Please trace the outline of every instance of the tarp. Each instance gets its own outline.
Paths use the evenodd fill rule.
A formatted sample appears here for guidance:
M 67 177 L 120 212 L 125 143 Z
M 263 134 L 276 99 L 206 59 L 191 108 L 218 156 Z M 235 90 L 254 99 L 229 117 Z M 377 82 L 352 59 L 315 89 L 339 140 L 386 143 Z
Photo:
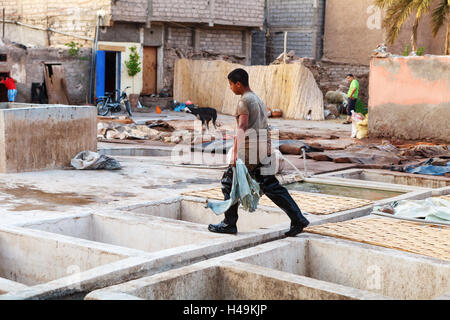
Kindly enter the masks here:
M 428 175 L 443 176 L 447 173 L 450 173 L 450 161 L 449 163 L 448 161 L 446 166 L 438 166 L 430 165 L 433 159 L 430 159 L 421 165 L 414 165 L 408 166 L 404 168 L 404 171 L 408 173 L 421 174 Z

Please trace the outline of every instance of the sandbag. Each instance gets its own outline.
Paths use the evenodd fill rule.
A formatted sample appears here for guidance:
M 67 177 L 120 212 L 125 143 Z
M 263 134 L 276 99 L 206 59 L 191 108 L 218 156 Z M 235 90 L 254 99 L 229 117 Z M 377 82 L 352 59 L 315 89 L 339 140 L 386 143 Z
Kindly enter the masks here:
M 358 139 L 363 139 L 368 137 L 368 116 L 366 116 L 365 119 L 356 123 L 357 134 L 356 137 Z

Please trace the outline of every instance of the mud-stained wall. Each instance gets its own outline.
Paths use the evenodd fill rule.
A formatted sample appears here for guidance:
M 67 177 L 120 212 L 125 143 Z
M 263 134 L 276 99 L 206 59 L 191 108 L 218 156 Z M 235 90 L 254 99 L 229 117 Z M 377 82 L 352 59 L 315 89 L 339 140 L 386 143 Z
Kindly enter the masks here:
M 47 169 L 63 168 L 70 166 L 70 160 L 78 153 L 85 150 L 97 152 L 96 130 L 97 132 L 96 107 L 49 106 L 45 107 L 40 106 L 32 106 L 24 104 L 21 109 L 15 104 L 13 109 L 0 109 L 0 173 L 33 171 Z
M 372 59 L 370 69 L 369 92 L 369 133 L 371 137 L 384 137 L 417 140 L 421 139 L 440 140 L 450 143 L 450 56 L 427 56 L 423 57 L 397 57 L 385 59 Z

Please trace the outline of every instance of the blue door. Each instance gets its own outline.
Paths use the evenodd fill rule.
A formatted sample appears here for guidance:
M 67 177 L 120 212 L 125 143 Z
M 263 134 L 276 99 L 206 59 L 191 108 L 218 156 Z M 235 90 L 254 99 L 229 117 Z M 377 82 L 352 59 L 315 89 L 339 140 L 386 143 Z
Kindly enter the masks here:
M 104 51 L 97 51 L 96 60 L 96 96 L 97 98 L 105 95 L 105 62 L 106 52 Z

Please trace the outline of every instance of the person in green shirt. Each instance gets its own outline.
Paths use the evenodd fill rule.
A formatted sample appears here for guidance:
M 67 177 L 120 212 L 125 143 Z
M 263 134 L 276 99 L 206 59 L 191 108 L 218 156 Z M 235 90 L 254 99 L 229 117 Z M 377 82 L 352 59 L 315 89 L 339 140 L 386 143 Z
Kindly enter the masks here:
M 347 120 L 343 123 L 346 124 L 351 124 L 351 119 L 352 111 L 355 111 L 356 107 L 356 104 L 359 92 L 359 83 L 355 78 L 353 74 L 348 74 L 346 78 L 350 85 L 348 92 L 348 102 L 346 112 L 347 110 Z

